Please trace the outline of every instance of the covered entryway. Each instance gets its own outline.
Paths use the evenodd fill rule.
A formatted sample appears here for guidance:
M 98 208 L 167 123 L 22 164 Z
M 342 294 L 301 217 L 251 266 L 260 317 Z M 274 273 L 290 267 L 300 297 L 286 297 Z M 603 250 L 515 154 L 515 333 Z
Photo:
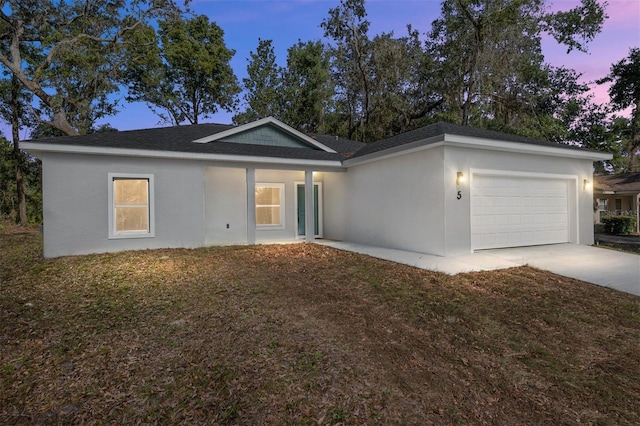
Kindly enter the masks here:
M 471 190 L 471 241 L 473 250 L 538 245 L 569 242 L 569 229 L 570 217 L 569 188 L 570 180 L 561 177 L 523 176 L 478 173 L 472 175 Z

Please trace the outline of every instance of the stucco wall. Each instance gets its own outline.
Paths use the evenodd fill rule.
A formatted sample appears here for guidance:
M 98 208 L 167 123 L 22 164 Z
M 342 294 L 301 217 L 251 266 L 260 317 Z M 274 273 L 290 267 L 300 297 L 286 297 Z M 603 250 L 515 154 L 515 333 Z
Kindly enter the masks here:
M 440 255 L 444 255 L 444 238 L 443 159 L 444 149 L 440 147 L 425 151 L 403 155 L 350 167 L 344 178 L 347 183 L 348 193 L 345 200 L 344 225 L 341 232 L 344 240 L 360 243 Z
M 285 216 L 283 229 L 256 229 L 256 242 L 284 241 L 296 239 L 297 219 L 297 213 L 295 201 L 295 182 L 300 182 L 304 183 L 306 174 L 302 171 L 288 171 L 274 170 L 256 169 L 256 183 L 284 183 L 285 187 Z M 314 175 L 314 181 L 318 182 L 322 181 L 321 173 Z
M 204 208 L 203 201 L 203 166 L 193 162 L 174 160 L 163 160 L 102 156 L 91 156 L 47 153 L 42 155 L 43 163 L 43 178 L 44 232 L 45 236 L 44 255 L 50 257 L 72 254 L 79 254 L 147 248 L 180 247 L 196 247 L 204 244 L 203 227 Z M 108 214 L 110 207 L 108 203 L 109 173 L 154 174 L 155 214 L 155 238 L 109 239 Z
M 348 172 L 346 173 L 322 173 L 324 183 L 323 186 L 324 213 L 323 217 L 324 227 L 324 238 L 341 241 L 346 240 L 347 218 L 347 205 L 349 198 L 350 191 L 349 186 Z
M 246 168 L 208 167 L 205 170 L 205 244 L 212 245 L 247 244 L 247 207 L 246 184 Z M 276 229 L 256 229 L 255 235 L 257 243 L 289 241 L 296 239 L 297 221 L 297 213 L 295 193 L 295 186 L 296 182 L 304 183 L 305 175 L 304 171 L 296 171 L 255 169 L 255 183 L 265 183 L 284 184 L 284 227 Z M 314 182 L 322 182 L 324 173 L 314 173 Z
M 230 169 L 221 164 L 195 161 L 59 154 L 42 154 L 43 161 L 45 257 L 133 249 L 171 247 L 192 247 L 223 244 L 242 244 L 247 242 L 246 166 L 241 163 Z M 334 239 L 445 256 L 467 253 L 471 250 L 470 205 L 473 176 L 479 170 L 546 175 L 565 176 L 569 184 L 570 241 L 583 244 L 593 244 L 593 198 L 590 190 L 584 191 L 582 185 L 584 179 L 592 180 L 592 161 L 444 146 L 438 146 L 349 167 L 346 172 L 315 173 L 314 180 L 323 183 L 324 237 Z M 108 173 L 152 174 L 154 178 L 155 210 L 155 238 L 109 239 L 108 218 Z M 304 182 L 305 171 L 256 169 L 255 183 L 283 183 L 285 187 L 284 228 L 270 230 L 256 229 L 256 242 L 296 240 L 295 182 Z M 460 170 L 467 178 L 460 188 L 461 198 L 457 199 L 456 174 Z
M 583 179 L 592 180 L 592 161 L 586 160 L 448 146 L 441 146 L 349 167 L 346 174 L 328 177 L 327 201 L 326 234 L 329 238 L 445 256 L 469 253 L 471 249 L 471 197 L 473 173 L 492 171 L 505 173 L 505 177 L 522 175 L 539 178 L 560 177 L 568 183 L 569 241 L 582 244 L 593 244 L 592 207 L 592 191 L 583 189 Z M 458 189 L 456 183 L 457 172 L 464 172 L 465 180 Z M 460 189 L 460 199 L 456 196 Z
M 583 179 L 592 180 L 592 161 L 530 154 L 524 154 L 455 147 L 445 147 L 445 189 L 446 211 L 445 228 L 447 245 L 446 255 L 469 253 L 471 248 L 470 197 L 473 179 L 470 172 L 481 170 L 508 172 L 504 177 L 508 179 L 509 173 L 543 178 L 547 176 L 565 176 L 568 182 L 569 218 L 569 242 L 584 244 L 593 244 L 592 195 L 591 190 L 583 191 Z M 467 178 L 461 188 L 462 198 L 457 201 L 455 178 L 458 171 L 463 172 Z
M 206 167 L 204 172 L 205 186 L 205 245 L 214 245 L 247 244 L 247 209 L 246 186 L 246 168 Z

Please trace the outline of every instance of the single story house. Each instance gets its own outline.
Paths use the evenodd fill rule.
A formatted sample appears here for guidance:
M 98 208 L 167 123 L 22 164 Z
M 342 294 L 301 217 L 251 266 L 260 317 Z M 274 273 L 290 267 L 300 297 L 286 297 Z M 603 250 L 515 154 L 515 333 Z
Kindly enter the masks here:
M 44 253 L 46 257 L 135 249 L 264 243 L 324 238 L 445 256 L 449 256 L 492 248 L 560 243 L 593 244 L 593 233 L 591 180 L 594 161 L 612 158 L 608 154 L 475 128 L 438 123 L 366 145 L 332 136 L 304 134 L 275 119 L 267 118 L 241 126 L 205 124 L 43 139 L 23 142 L 23 148 L 43 161 Z
M 604 175 L 598 175 L 594 176 L 594 220 L 596 224 L 601 223 L 601 217 L 608 215 L 614 215 L 619 216 L 621 215 L 637 217 L 636 221 L 637 231 L 640 232 L 640 172 L 632 172 L 631 173 Z

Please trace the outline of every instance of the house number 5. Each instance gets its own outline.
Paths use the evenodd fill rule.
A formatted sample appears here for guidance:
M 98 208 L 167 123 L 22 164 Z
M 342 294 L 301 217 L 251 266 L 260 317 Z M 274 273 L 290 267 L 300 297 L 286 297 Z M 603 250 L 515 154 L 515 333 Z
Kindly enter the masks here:
M 457 197 L 456 197 L 459 201 L 462 197 L 462 195 L 460 189 L 458 192 L 457 190 Z

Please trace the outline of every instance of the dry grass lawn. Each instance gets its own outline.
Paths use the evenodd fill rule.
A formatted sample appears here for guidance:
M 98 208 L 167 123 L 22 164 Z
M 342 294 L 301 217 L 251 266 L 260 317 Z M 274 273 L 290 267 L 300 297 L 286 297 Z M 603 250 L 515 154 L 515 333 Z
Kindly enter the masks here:
M 11 233 L 0 233 L 0 424 L 369 424 L 640 424 L 640 298 L 526 267 L 450 276 L 310 244 L 128 252 L 42 260 L 40 236 L 35 232 Z

